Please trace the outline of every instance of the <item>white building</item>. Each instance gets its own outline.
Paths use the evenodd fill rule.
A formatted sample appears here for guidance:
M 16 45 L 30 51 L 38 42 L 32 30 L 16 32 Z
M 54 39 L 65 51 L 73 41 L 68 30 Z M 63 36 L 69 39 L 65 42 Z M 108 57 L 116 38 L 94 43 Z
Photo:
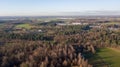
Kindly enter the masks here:
M 73 25 L 82 25 L 82 23 L 78 22 L 80 23 L 76 22 L 74 23 L 70 23 Z

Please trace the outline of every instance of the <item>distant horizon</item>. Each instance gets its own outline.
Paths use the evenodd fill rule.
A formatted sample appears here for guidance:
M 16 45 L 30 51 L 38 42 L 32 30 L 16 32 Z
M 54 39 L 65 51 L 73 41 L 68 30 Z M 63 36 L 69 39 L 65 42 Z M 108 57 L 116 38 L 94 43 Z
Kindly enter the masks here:
M 53 15 L 49 16 L 0 16 L 0 20 L 5 19 L 12 19 L 25 18 L 23 19 L 27 18 L 25 19 L 32 18 L 59 18 L 57 19 L 62 18 L 60 19 L 65 18 L 103 18 L 107 17 L 112 18 L 120 18 L 120 15 L 80 15 L 74 16 L 76 15 L 72 16 L 73 15 L 69 16 L 71 15 L 67 16 L 58 16 L 60 15 L 56 16 L 51 16 Z
M 60 15 L 58 16 L 66 15 L 64 16 L 75 15 L 120 15 L 120 7 L 117 6 L 120 6 L 120 0 L 33 0 L 35 1 L 31 0 L 1 0 L 0 3 L 0 16 L 55 16 Z
M 49 15 L 48 14 L 36 15 L 28 15 L 30 14 L 26 15 L 19 15 L 21 14 L 15 15 L 2 15 L 4 16 L 119 16 L 120 15 L 120 11 L 87 11 L 83 12 L 63 12 L 53 13 L 49 13 Z M 1 14 L 0 16 L 2 16 Z M 45 12 L 44 11 L 44 13 L 45 13 Z

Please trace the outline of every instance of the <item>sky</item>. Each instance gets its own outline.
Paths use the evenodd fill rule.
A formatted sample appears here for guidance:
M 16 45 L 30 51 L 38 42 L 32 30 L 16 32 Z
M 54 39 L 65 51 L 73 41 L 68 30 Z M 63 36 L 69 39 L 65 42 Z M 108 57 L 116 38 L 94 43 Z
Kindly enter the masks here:
M 0 0 L 0 16 L 41 16 L 62 15 L 120 15 L 120 0 Z

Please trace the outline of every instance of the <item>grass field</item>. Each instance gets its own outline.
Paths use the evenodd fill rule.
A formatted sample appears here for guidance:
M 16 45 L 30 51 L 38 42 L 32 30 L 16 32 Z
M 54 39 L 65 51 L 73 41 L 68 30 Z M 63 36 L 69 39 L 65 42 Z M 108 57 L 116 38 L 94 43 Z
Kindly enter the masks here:
M 105 23 L 103 24 L 111 25 L 116 24 L 120 24 L 120 22 L 107 22 L 109 23 Z
M 91 56 L 91 58 L 89 55 L 89 61 L 92 65 L 93 64 L 94 67 L 120 67 L 120 50 L 113 49 L 109 48 L 102 48 L 96 51 L 98 52 L 96 54 Z
M 1 23 L 0 24 L 0 28 L 3 28 L 5 25 Z
M 32 26 L 29 24 L 19 24 L 15 26 L 17 27 L 15 28 L 21 28 L 30 29 Z

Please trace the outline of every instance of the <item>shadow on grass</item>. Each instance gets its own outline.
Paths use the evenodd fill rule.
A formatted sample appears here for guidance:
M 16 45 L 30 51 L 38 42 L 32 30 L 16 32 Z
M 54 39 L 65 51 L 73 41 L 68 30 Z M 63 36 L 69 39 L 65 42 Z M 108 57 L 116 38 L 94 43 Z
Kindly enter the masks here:
M 108 59 L 112 57 L 113 56 L 104 57 L 100 57 L 98 53 L 103 52 L 105 52 L 104 48 L 100 49 L 96 49 L 96 53 L 94 54 L 90 53 L 92 52 L 85 53 L 83 54 L 86 59 L 88 59 L 89 63 L 93 65 L 93 67 L 110 67 L 111 63 L 109 63 L 105 61 L 104 60 L 104 59 Z

